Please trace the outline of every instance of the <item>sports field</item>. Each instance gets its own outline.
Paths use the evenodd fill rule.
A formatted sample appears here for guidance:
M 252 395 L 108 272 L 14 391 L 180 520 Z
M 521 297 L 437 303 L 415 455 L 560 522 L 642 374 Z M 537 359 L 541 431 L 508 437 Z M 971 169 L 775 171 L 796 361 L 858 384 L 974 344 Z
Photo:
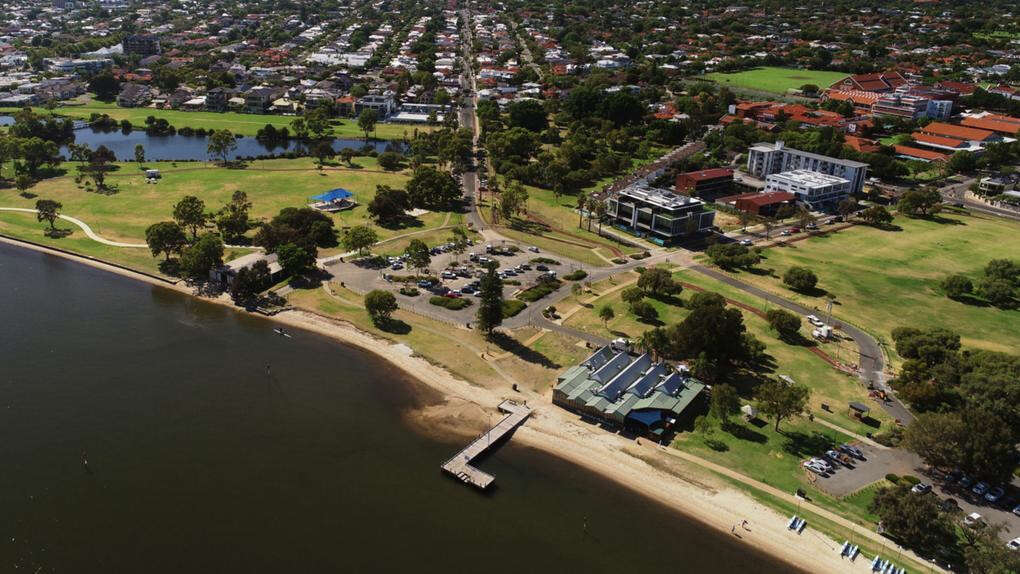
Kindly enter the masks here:
M 900 231 L 885 231 L 866 226 L 858 226 L 830 235 L 817 237 L 765 250 L 766 259 L 759 266 L 768 273 L 737 273 L 740 279 L 811 307 L 825 308 L 827 294 L 835 295 L 834 320 L 844 320 L 870 331 L 884 343 L 896 361 L 891 346 L 891 330 L 898 326 L 941 327 L 960 333 L 964 345 L 1014 354 L 1020 345 L 1020 310 L 1002 310 L 976 301 L 971 304 L 950 300 L 940 289 L 939 282 L 950 274 L 961 273 L 978 282 L 988 261 L 997 258 L 1018 258 L 1017 239 L 1020 234 L 1020 223 L 984 215 L 943 212 L 937 220 L 913 219 L 898 215 L 894 222 Z M 819 279 L 817 292 L 807 295 L 785 288 L 780 279 L 787 268 L 797 265 L 812 269 Z
M 813 84 L 823 89 L 849 75 L 843 72 L 781 68 L 777 67 L 761 67 L 733 73 L 722 72 L 715 72 L 707 74 L 702 77 L 715 81 L 721 86 L 730 86 L 779 94 L 784 94 L 790 89 L 797 89 L 806 84 Z

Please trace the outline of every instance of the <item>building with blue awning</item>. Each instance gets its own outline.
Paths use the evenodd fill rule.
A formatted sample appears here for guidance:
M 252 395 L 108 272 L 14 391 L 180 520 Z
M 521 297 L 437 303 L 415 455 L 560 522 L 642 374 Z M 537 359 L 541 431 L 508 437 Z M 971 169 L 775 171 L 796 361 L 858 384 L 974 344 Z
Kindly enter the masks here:
M 343 188 L 336 188 L 320 195 L 312 196 L 310 206 L 315 209 L 331 212 L 353 208 L 356 204 L 353 193 Z

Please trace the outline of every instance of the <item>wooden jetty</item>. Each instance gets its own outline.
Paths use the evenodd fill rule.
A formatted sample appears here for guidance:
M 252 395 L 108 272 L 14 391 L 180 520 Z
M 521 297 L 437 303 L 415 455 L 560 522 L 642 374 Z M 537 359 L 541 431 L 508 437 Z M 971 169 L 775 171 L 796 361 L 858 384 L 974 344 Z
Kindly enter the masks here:
M 531 413 L 531 409 L 524 405 L 511 400 L 504 400 L 498 407 L 501 412 L 508 413 L 497 424 L 471 442 L 468 446 L 443 463 L 442 470 L 465 483 L 484 490 L 494 482 L 495 477 L 470 465 L 472 461 L 489 449 L 492 445 L 497 444 L 525 421 Z

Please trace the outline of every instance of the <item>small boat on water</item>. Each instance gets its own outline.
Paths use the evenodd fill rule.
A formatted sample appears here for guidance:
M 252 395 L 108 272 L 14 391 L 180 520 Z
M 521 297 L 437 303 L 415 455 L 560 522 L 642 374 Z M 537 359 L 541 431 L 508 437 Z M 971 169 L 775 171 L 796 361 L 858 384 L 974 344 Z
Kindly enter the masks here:
M 277 334 L 288 338 L 292 338 L 292 336 L 286 331 L 282 328 L 274 328 L 273 331 Z

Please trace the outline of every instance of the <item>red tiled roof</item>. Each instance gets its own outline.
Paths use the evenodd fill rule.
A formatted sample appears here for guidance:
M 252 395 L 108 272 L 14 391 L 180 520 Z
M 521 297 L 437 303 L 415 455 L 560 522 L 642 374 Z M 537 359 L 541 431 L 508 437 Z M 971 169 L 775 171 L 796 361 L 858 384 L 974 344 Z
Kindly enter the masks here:
M 795 196 L 793 193 L 781 191 L 774 191 L 770 192 L 745 194 L 736 198 L 739 203 L 748 202 L 760 207 L 793 200 Z
M 731 177 L 733 174 L 733 170 L 729 168 L 714 168 L 710 169 L 688 172 L 680 175 L 695 181 L 700 181 L 724 177 Z
M 1016 135 L 1020 128 L 1020 120 L 1014 122 L 1008 121 L 1004 121 L 987 117 L 975 118 L 977 117 L 966 117 L 961 120 L 960 124 L 967 127 L 974 128 L 996 132 L 1011 136 Z
M 933 122 L 920 129 L 923 133 L 965 140 L 983 141 L 992 137 L 994 133 L 990 131 L 966 127 L 959 126 L 942 122 Z
M 880 145 L 873 140 L 859 137 L 847 135 L 845 138 L 845 144 L 858 152 L 867 153 L 873 153 L 880 150 Z
M 920 132 L 915 132 L 911 135 L 913 139 L 918 142 L 941 146 L 956 148 L 965 147 L 965 142 L 959 139 L 927 134 Z
M 897 154 L 929 161 L 948 161 L 948 154 L 901 145 L 897 145 L 893 147 Z
M 850 101 L 853 105 L 870 106 L 879 98 L 879 94 L 872 92 L 857 90 L 847 90 L 831 89 L 826 92 L 826 98 L 839 101 Z

